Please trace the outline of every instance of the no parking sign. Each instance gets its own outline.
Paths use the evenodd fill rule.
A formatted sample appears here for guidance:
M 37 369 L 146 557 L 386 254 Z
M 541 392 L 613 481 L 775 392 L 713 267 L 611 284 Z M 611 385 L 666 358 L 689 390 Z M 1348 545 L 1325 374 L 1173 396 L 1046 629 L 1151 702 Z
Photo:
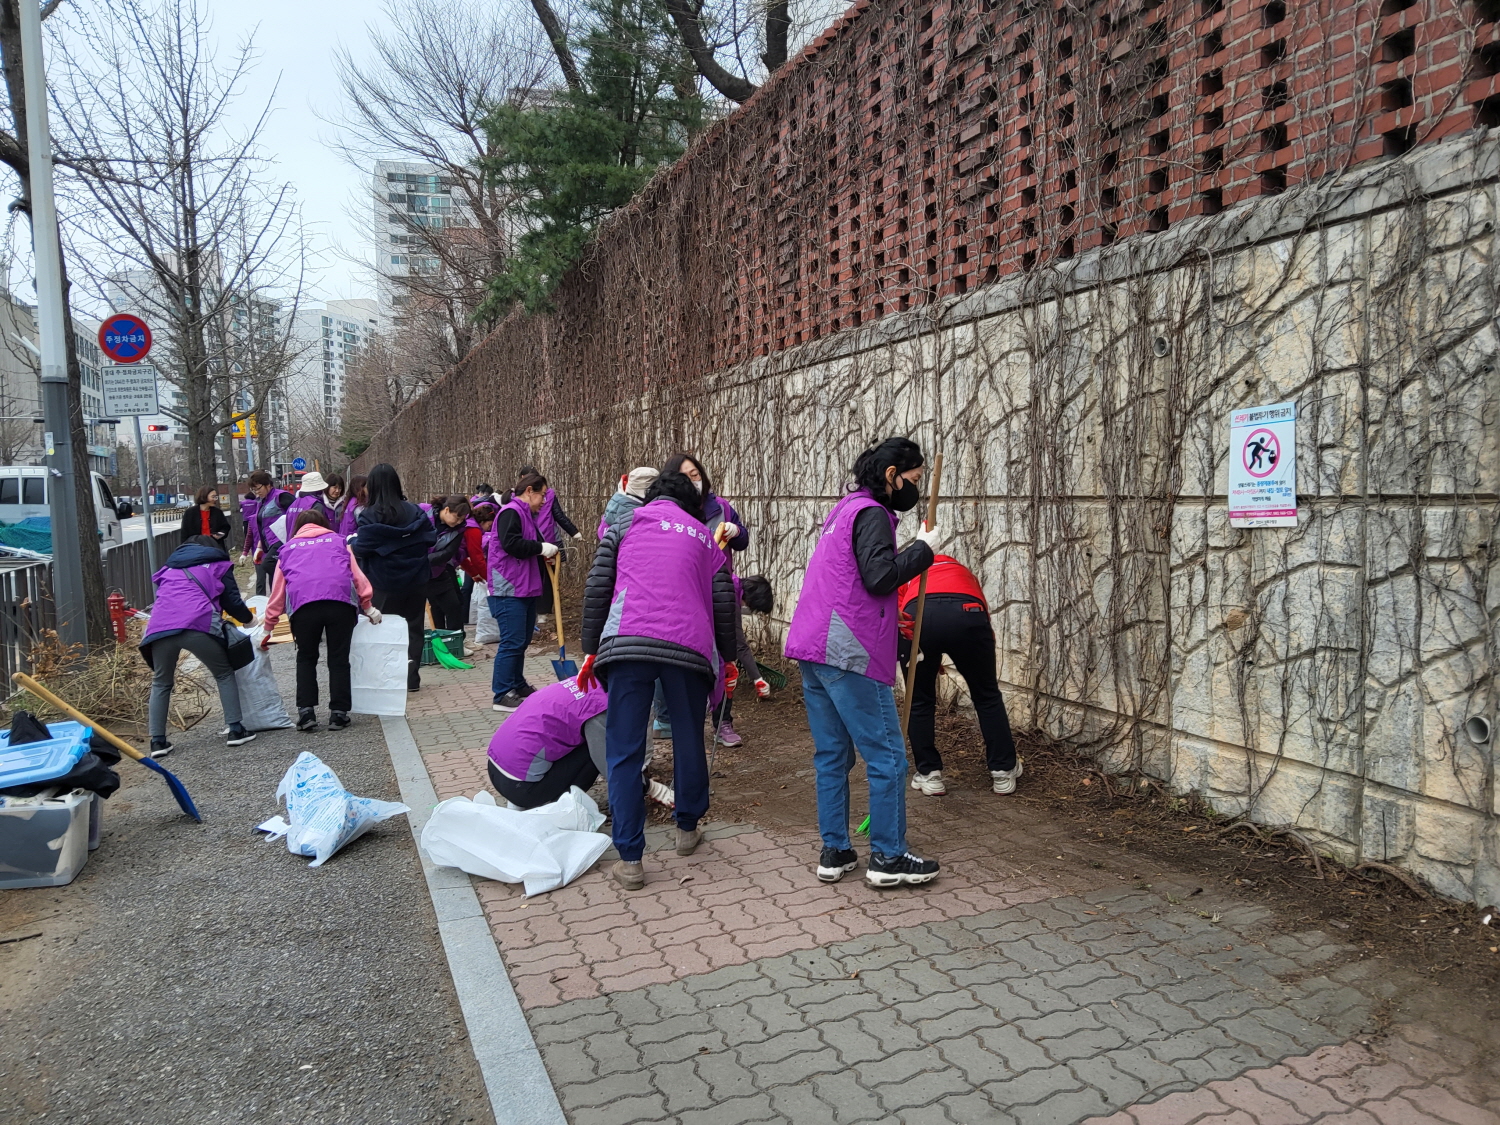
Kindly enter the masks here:
M 1295 456 L 1295 402 L 1231 411 L 1228 492 L 1230 524 L 1235 527 L 1294 527 L 1297 523 Z

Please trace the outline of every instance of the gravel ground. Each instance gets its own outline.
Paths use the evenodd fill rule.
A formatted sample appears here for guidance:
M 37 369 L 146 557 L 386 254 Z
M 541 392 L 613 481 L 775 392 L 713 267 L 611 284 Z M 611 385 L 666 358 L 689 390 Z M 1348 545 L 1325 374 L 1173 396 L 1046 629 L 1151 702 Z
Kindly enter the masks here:
M 173 740 L 177 749 L 164 763 L 184 781 L 205 818 L 199 826 L 181 814 L 160 778 L 126 762 L 120 767 L 124 786 L 105 806 L 103 844 L 70 887 L 0 892 L 0 1101 L 4 1120 L 62 1120 L 87 1125 L 224 1121 L 294 1123 L 487 1123 L 493 1120 L 451 982 L 413 841 L 404 816 L 387 821 L 316 869 L 252 829 L 279 810 L 273 794 L 282 774 L 303 748 L 320 755 L 354 794 L 400 800 L 378 719 L 360 717 L 344 732 L 269 732 L 237 750 L 223 747 L 217 705 L 208 720 Z M 292 645 L 272 649 L 285 700 L 291 701 Z

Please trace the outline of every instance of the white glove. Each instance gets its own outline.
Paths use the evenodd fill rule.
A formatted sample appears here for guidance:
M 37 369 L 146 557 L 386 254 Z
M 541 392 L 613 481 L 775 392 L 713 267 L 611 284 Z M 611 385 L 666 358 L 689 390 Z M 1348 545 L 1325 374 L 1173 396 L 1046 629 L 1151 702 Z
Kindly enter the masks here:
M 581 532 L 575 532 L 573 536 L 574 540 L 582 540 L 583 537 Z
M 917 533 L 917 540 L 926 543 L 936 554 L 950 537 L 947 531 L 938 525 L 930 527 L 925 527 Z
M 557 545 L 547 541 L 543 541 L 541 545 L 541 553 L 543 558 L 549 559 L 555 556 L 559 553 L 559 549 Z
M 740 529 L 736 524 L 725 521 L 720 524 L 717 530 L 717 536 L 722 540 L 726 542 L 735 538 L 740 534 Z
M 372 607 L 365 612 L 365 616 L 372 625 L 379 625 L 382 620 L 382 613 L 377 609 Z

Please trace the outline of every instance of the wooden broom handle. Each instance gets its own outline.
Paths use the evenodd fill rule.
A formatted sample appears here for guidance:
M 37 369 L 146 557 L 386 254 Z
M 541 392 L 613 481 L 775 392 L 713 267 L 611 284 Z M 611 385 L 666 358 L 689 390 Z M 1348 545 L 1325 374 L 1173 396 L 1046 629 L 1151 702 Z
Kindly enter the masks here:
M 113 746 L 127 756 L 136 760 L 144 759 L 145 755 L 62 700 L 27 674 L 16 671 L 12 677 L 14 682 L 66 714 L 75 721 L 99 733 Z
M 904 740 L 907 733 L 914 694 L 914 685 L 920 650 L 920 639 L 923 622 L 927 589 L 928 573 L 925 569 L 919 578 L 919 588 L 915 611 L 911 653 L 909 658 L 901 718 L 901 729 Z M 931 486 L 924 527 L 931 528 L 935 523 L 935 514 L 938 501 L 940 477 L 944 456 L 938 452 L 933 463 Z

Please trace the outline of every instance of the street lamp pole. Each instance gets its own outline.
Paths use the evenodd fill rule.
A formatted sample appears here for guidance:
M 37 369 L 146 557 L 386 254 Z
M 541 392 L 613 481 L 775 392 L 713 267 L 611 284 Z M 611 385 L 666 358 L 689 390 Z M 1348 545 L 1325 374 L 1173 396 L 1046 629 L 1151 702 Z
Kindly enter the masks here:
M 53 552 L 53 586 L 59 637 L 64 645 L 87 645 L 87 627 L 71 432 L 65 320 L 62 287 L 62 263 L 54 194 L 47 93 L 38 0 L 19 0 L 19 8 L 29 164 L 30 212 L 36 273 L 37 317 L 40 340 L 40 378 L 42 389 Z

